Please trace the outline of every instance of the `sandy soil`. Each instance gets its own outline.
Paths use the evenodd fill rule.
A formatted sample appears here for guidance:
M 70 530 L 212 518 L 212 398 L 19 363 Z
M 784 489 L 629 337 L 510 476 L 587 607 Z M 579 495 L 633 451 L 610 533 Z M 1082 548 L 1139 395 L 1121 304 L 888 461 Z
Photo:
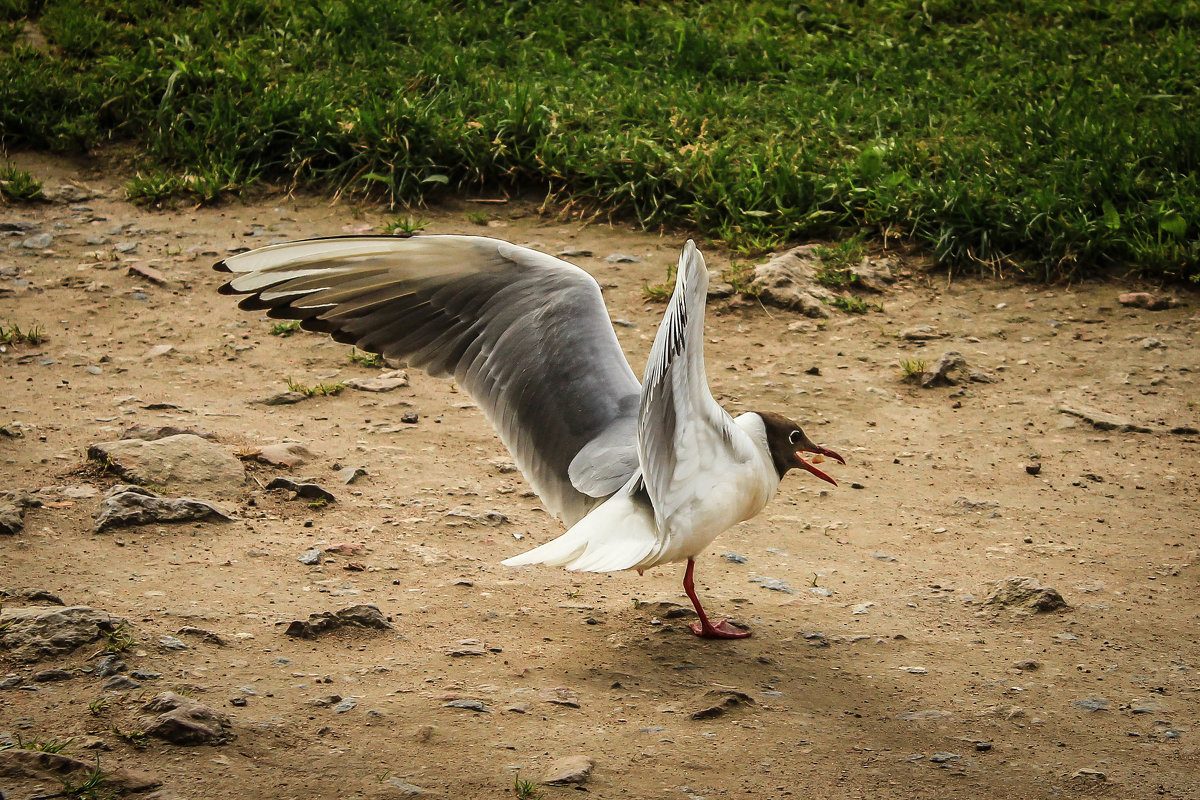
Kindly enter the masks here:
M 1182 291 L 1178 308 L 1154 312 L 1118 306 L 1125 284 L 1017 285 L 948 278 L 913 263 L 879 310 L 817 323 L 751 303 L 710 304 L 707 359 L 714 393 L 729 410 L 774 409 L 800 420 L 814 439 L 848 457 L 836 489 L 793 472 L 765 513 L 719 537 L 696 571 L 708 608 L 752 626 L 754 637 L 736 642 L 699 641 L 655 602 L 685 600 L 677 565 L 637 574 L 580 575 L 547 568 L 505 569 L 498 562 L 562 532 L 531 493 L 479 411 L 447 381 L 412 372 L 410 386 L 385 394 L 350 391 L 275 408 L 258 403 L 293 380 L 310 385 L 378 373 L 349 360 L 350 348 L 311 334 L 271 336 L 267 320 L 218 295 L 212 263 L 232 250 L 284 239 L 376 229 L 392 214 L 323 200 L 275 197 L 258 204 L 152 212 L 122 202 L 119 178 L 37 155 L 18 159 L 52 186 L 72 179 L 100 193 L 81 202 L 0 207 L 0 220 L 35 222 L 37 229 L 0 239 L 0 324 L 42 325 L 48 340 L 0 353 L 0 422 L 25 436 L 0 439 L 0 490 L 36 490 L 45 505 L 28 510 L 22 534 L 0 538 L 0 587 L 33 587 L 127 618 L 137 641 L 123 654 L 130 668 L 161 674 L 134 690 L 105 692 L 95 676 L 0 691 L 0 739 L 78 739 L 68 753 L 151 772 L 180 798 L 344 798 L 512 796 L 515 775 L 538 781 L 556 758 L 582 753 L 596 764 L 585 790 L 598 797 L 668 798 L 767 797 L 867 798 L 1200 797 L 1200 537 L 1200 436 L 1183 431 L 1198 426 L 1200 298 Z M 281 441 L 302 442 L 316 457 L 290 474 L 314 479 L 338 497 L 323 509 L 259 487 L 287 470 L 249 463 L 244 489 L 202 496 L 237 517 L 232 523 L 158 524 L 93 534 L 98 495 L 117 479 L 86 463 L 85 451 L 134 423 L 199 428 L 233 454 Z M 542 218 L 531 203 L 459 204 L 424 212 L 431 232 L 486 233 L 556 253 L 575 247 L 595 254 L 573 259 L 599 279 L 634 370 L 640 372 L 663 307 L 642 300 L 642 284 L 661 282 L 684 237 Z M 137 747 L 113 733 L 137 730 L 140 704 L 170 688 L 230 714 L 236 738 L 224 745 L 183 747 L 149 739 Z M 284 635 L 288 622 L 359 603 L 376 603 L 395 630 L 336 633 L 310 641 Z M 922 390 L 901 381 L 899 358 L 933 359 L 953 348 L 996 381 Z M 982 605 L 996 580 L 1028 575 L 1061 592 L 1071 609 L 1037 614 Z M 91 646 L 29 666 L 0 654 L 0 677 L 94 665 Z M 1103 431 L 1058 411 L 1064 403 L 1116 412 L 1152 432 Z M 721 716 L 696 720 L 691 714 L 731 690 L 750 698 Z M 158 644 L 187 625 L 218 633 L 223 646 L 188 635 L 184 651 Z M 921 345 L 896 335 L 913 325 L 936 325 L 949 337 Z M 353 544 L 312 567 L 296 561 L 306 549 Z M 457 507 L 506 516 L 498 526 L 446 514 Z M 358 701 L 344 713 L 309 702 L 333 694 Z M 48 249 L 10 247 L 39 231 L 55 234 Z M 342 486 L 334 467 L 361 466 L 368 476 Z M 164 286 L 128 272 L 132 263 L 162 271 Z M 462 640 L 479 640 L 483 655 L 451 656 Z M 35 795 L 32 782 L 12 782 L 8 799 Z M 728 266 L 729 255 L 708 247 L 710 267 Z M 455 699 L 480 700 L 483 712 L 445 705 Z M 607 264 L 611 253 L 636 254 L 641 263 Z M 573 795 L 573 787 L 541 787 L 549 798 Z M 94 715 L 88 705 L 107 693 L 110 705 Z M 200 497 L 204 486 L 166 492 Z

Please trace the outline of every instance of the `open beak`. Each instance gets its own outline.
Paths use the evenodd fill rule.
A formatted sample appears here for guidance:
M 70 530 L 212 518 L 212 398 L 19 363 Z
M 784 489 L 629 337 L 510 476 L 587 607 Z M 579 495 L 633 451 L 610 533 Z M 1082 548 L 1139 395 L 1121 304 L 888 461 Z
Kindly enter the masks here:
M 796 451 L 795 455 L 800 467 L 808 471 L 815 476 L 836 486 L 837 482 L 831 477 L 803 458 L 800 453 L 809 452 L 833 459 L 844 465 L 846 463 L 843 457 L 831 450 L 815 444 L 810 441 L 805 441 L 800 449 Z

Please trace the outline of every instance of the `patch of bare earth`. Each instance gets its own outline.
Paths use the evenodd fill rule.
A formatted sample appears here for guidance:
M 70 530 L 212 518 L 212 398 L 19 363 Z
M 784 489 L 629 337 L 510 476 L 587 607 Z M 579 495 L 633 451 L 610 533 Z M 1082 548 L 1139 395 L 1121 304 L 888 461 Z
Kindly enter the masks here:
M 53 203 L 3 206 L 0 216 L 0 325 L 41 326 L 47 339 L 0 352 L 0 492 L 10 491 L 17 532 L 0 536 L 0 588 L 6 588 L 0 653 L 0 744 L 73 740 L 64 752 L 107 771 L 130 768 L 162 782 L 159 797 L 384 798 L 411 796 L 503 797 L 521 780 L 575 776 L 543 792 L 564 797 L 581 785 L 597 797 L 677 798 L 1194 797 L 1200 784 L 1199 493 L 1200 304 L 1193 293 L 1164 311 L 1122 307 L 1116 296 L 1137 287 L 1105 283 L 1049 287 L 954 279 L 901 263 L 879 310 L 818 320 L 747 301 L 713 300 L 707 320 L 707 360 L 714 393 L 729 410 L 774 409 L 800 420 L 814 440 L 847 456 L 836 489 L 793 473 L 765 513 L 719 537 L 696 571 L 709 608 L 754 628 L 746 641 L 701 641 L 689 634 L 677 566 L 636 574 L 582 575 L 544 568 L 506 570 L 498 561 L 559 534 L 479 411 L 453 384 L 410 370 L 408 384 L 381 393 L 349 389 L 287 405 L 262 405 L 293 381 L 311 387 L 389 371 L 352 362 L 350 348 L 308 333 L 272 336 L 269 321 L 218 295 L 212 263 L 237 249 L 287 239 L 379 229 L 389 214 L 306 197 L 160 213 L 125 204 L 116 178 L 36 155 L 19 159 L 52 188 L 75 180 L 80 190 Z M 425 210 L 430 232 L 485 233 L 571 257 L 598 278 L 635 371 L 641 371 L 663 306 L 643 301 L 642 285 L 662 282 L 683 238 L 546 218 L 516 202 Z M 206 502 L 227 516 L 93 528 L 122 465 L 116 455 L 87 461 L 89 447 L 131 437 L 175 440 L 224 464 L 219 479 L 178 471 L 142 483 L 151 496 Z M 57 601 L 125 621 L 68 650 L 24 661 L 15 640 L 34 609 Z M 900 359 L 937 364 L 948 350 L 960 354 L 948 381 L 905 382 Z M 10 800 L 62 789 L 50 775 L 0 778 Z M 320 487 L 335 497 L 264 487 L 277 476 Z M 1132 423 L 1132 430 L 1087 421 L 1099 412 Z M 730 256 L 705 247 L 711 268 L 728 268 Z

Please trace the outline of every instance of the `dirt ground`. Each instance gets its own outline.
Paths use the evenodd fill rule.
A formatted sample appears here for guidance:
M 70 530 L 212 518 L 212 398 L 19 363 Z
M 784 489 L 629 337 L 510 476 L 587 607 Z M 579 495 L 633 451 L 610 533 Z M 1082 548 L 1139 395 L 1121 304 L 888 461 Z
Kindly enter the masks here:
M 729 411 L 777 410 L 800 421 L 814 440 L 847 456 L 837 489 L 793 472 L 762 515 L 723 534 L 699 563 L 696 578 L 708 608 L 754 628 L 746 641 L 698 641 L 660 600 L 685 603 L 678 564 L 638 574 L 582 575 L 549 568 L 505 569 L 499 561 L 559 534 L 481 414 L 450 382 L 410 371 L 411 385 L 385 394 L 350 390 L 281 407 L 260 404 L 293 380 L 308 385 L 379 373 L 349 360 L 350 348 L 306 332 L 276 337 L 262 314 L 239 312 L 211 264 L 234 250 L 279 240 L 377 229 L 395 213 L 317 198 L 274 197 L 252 204 L 156 212 L 123 202 L 120 176 L 34 154 L 16 159 L 52 187 L 72 180 L 98 194 L 72 202 L 0 206 L 0 221 L 35 224 L 0 240 L 0 325 L 42 326 L 47 340 L 0 353 L 0 422 L 21 437 L 0 437 L 0 489 L 37 492 L 21 533 L 0 538 L 0 587 L 40 589 L 127 619 L 135 641 L 122 655 L 131 671 L 160 675 L 122 692 L 90 674 L 0 691 L 0 742 L 75 739 L 66 751 L 107 768 L 136 767 L 162 780 L 166 796 L 274 798 L 513 797 L 515 777 L 538 782 L 557 758 L 583 754 L 595 762 L 584 785 L 539 788 L 547 797 L 716 798 L 1200 798 L 1200 434 L 1199 296 L 1175 288 L 1178 307 L 1155 312 L 1118 305 L 1125 283 L 1049 286 L 954 278 L 907 263 L 899 283 L 866 315 L 836 313 L 824 324 L 746 301 L 709 304 L 707 361 L 714 394 Z M 101 494 L 119 480 L 86 461 L 86 450 L 134 424 L 197 428 L 235 455 L 276 442 L 300 441 L 315 457 L 291 471 L 248 462 L 245 488 L 166 487 L 165 494 L 207 499 L 237 519 L 91 531 Z M 663 307 L 643 300 L 642 284 L 662 282 L 684 237 L 538 216 L 535 203 L 461 204 L 421 211 L 433 233 L 485 233 L 555 253 L 580 248 L 595 255 L 571 258 L 599 279 L 634 370 L 640 374 Z M 225 745 L 181 746 L 136 736 L 142 703 L 172 689 L 230 715 L 234 737 Z M 360 603 L 376 604 L 395 627 L 298 639 L 284 634 L 287 623 Z M 936 359 L 950 349 L 996 380 L 924 389 L 901 381 L 900 358 Z M 996 581 L 1022 576 L 1059 590 L 1070 609 L 1035 614 L 983 603 Z M 0 678 L 95 666 L 96 645 L 27 665 L 0 652 Z M 322 508 L 261 487 L 277 474 L 312 478 L 337 497 Z M 1059 410 L 1065 404 L 1117 413 L 1151 432 L 1104 430 Z M 0 778 L 11 800 L 62 787 Z M 897 335 L 917 325 L 934 325 L 949 336 L 921 344 Z M 739 692 L 745 697 L 715 717 L 692 713 Z M 316 566 L 299 563 L 302 552 L 339 545 Z M 129 271 L 130 264 L 153 267 L 166 277 L 161 285 Z M 363 467 L 367 476 L 344 486 L 334 468 Z M 728 267 L 730 254 L 702 244 L 712 268 Z M 216 633 L 223 644 L 177 633 L 188 626 Z M 330 694 L 357 701 L 334 708 L 311 703 Z M 21 244 L 42 231 L 54 234 L 45 249 Z M 607 263 L 613 253 L 637 255 L 639 263 Z M 180 637 L 187 649 L 166 649 L 159 637 Z

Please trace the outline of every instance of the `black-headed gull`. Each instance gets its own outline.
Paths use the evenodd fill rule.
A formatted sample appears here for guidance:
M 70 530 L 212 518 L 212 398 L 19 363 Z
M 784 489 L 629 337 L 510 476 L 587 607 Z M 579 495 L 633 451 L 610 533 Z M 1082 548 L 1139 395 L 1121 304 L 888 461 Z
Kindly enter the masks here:
M 595 279 L 578 267 L 538 251 L 483 236 L 431 235 L 408 238 L 381 236 L 334 237 L 278 244 L 231 256 L 215 268 L 237 274 L 219 291 L 243 296 L 241 308 L 266 311 L 270 317 L 299 320 L 303 329 L 328 332 L 336 340 L 422 368 L 434 376 L 451 376 L 478 404 L 545 505 L 570 528 L 556 539 L 502 562 L 511 566 L 539 563 L 586 571 L 642 570 L 668 562 L 687 560 L 684 587 L 700 618 L 692 632 L 704 637 L 739 638 L 750 634 L 726 621 L 711 624 L 692 586 L 695 558 L 724 530 L 761 512 L 790 468 L 804 469 L 824 481 L 835 481 L 800 455 L 811 452 L 846 463 L 837 453 L 813 443 L 797 424 L 773 412 L 748 412 L 733 418 L 710 396 L 703 360 L 703 329 L 708 274 L 703 257 L 690 239 L 681 253 L 674 291 L 654 341 L 641 385 L 620 348 Z

